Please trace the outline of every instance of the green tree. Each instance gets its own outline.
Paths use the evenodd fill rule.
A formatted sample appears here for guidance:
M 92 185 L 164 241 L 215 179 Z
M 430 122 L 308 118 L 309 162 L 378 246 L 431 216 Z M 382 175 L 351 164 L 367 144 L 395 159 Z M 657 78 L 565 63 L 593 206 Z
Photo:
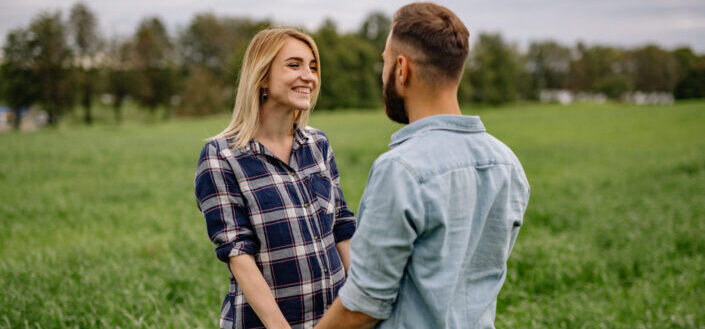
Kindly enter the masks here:
M 218 17 L 210 13 L 196 15 L 179 37 L 179 52 L 185 65 L 190 68 L 196 66 L 210 70 L 214 75 L 223 76 L 228 73 L 226 69 L 230 58 L 237 48 L 247 44 L 254 34 L 263 28 L 269 26 L 268 21 L 263 24 L 246 19 L 223 17 Z M 257 30 L 253 32 L 253 26 L 257 26 Z
M 270 24 L 266 21 L 260 22 L 236 18 L 220 17 L 208 13 L 197 15 L 193 18 L 187 28 L 181 33 L 178 44 L 183 64 L 185 79 L 184 86 L 180 95 L 182 101 L 179 108 L 180 114 L 204 114 L 222 112 L 233 100 L 233 88 L 241 60 L 233 61 L 232 57 L 236 54 L 241 57 L 248 42 L 255 33 Z
M 97 19 L 94 13 L 82 2 L 78 2 L 71 8 L 69 21 L 73 50 L 76 57 L 77 77 L 80 93 L 80 102 L 84 110 L 84 119 L 85 123 L 90 125 L 93 121 L 91 111 L 94 96 L 97 90 L 95 78 L 97 71 L 96 54 L 102 49 L 102 42 L 97 30 Z
M 339 48 L 343 71 L 338 73 L 338 75 L 346 75 L 345 72 L 348 72 L 347 76 L 348 80 L 348 88 L 355 85 L 353 94 L 355 98 L 353 102 L 349 103 L 349 107 L 370 108 L 381 105 L 382 101 L 382 81 L 381 77 L 383 62 L 381 59 L 381 53 L 372 43 L 353 34 L 347 34 L 342 39 L 342 44 L 348 46 L 348 52 L 341 48 Z
M 364 20 L 358 33 L 359 36 L 364 39 L 369 41 L 381 55 L 381 54 L 384 49 L 386 44 L 386 40 L 391 28 L 391 20 L 382 12 L 372 12 Z
M 66 109 L 72 106 L 74 98 L 74 89 L 72 85 L 71 62 L 72 54 L 67 45 L 66 27 L 62 20 L 59 12 L 51 13 L 43 12 L 33 19 L 29 27 L 30 39 L 32 70 L 37 80 L 34 81 L 38 90 L 38 103 L 48 112 L 49 124 L 55 126 L 58 122 Z
M 163 105 L 165 118 L 170 115 L 170 101 L 176 89 L 177 83 L 174 68 L 173 46 L 163 23 L 156 17 L 144 19 L 140 24 L 134 37 L 134 66 L 136 70 L 134 96 L 140 104 L 146 107 L 153 116 L 158 106 Z
M 695 58 L 690 69 L 679 79 L 674 90 L 674 97 L 678 99 L 697 98 L 705 98 L 705 56 L 701 56 Z
M 543 89 L 565 89 L 567 86 L 567 81 L 569 77 L 571 58 L 571 50 L 553 41 L 544 41 L 542 42 L 534 42 L 530 44 L 528 52 L 526 56 L 527 68 L 531 76 L 531 93 L 534 99 Z
M 500 34 L 493 34 L 481 33 L 471 52 L 467 77 L 472 86 L 472 94 L 471 98 L 475 101 L 488 103 L 496 105 L 516 100 L 518 95 L 517 92 L 517 87 L 521 77 L 518 54 L 515 49 L 506 44 Z
M 568 84 L 569 88 L 575 91 L 602 92 L 613 97 L 619 97 L 622 93 L 631 89 L 631 81 L 629 78 L 624 52 L 616 48 L 601 46 L 595 46 L 589 47 L 579 42 L 576 48 L 577 57 L 572 60 L 570 74 L 571 78 Z
M 705 97 L 705 57 L 699 57 L 689 48 L 680 48 L 673 51 L 672 55 L 678 67 L 678 80 L 674 88 L 674 97 L 678 99 L 693 98 L 701 98 Z
M 381 77 L 378 71 L 380 54 L 370 42 L 355 34 L 343 35 L 338 34 L 336 24 L 331 20 L 326 20 L 318 30 L 314 36 L 318 46 L 321 59 L 321 91 L 318 101 L 317 107 L 323 109 L 373 107 L 381 104 L 381 87 L 380 83 Z
M 224 24 L 228 27 L 228 31 L 236 35 L 236 45 L 233 52 L 230 55 L 227 61 L 227 69 L 222 71 L 225 73 L 226 88 L 226 98 L 229 100 L 226 108 L 231 109 L 234 104 L 235 87 L 238 82 L 238 75 L 241 67 L 244 54 L 251 39 L 260 31 L 272 26 L 272 22 L 268 20 L 253 20 L 245 18 L 223 18 Z
M 7 36 L 3 49 L 4 58 L 0 70 L 0 79 L 2 83 L 0 86 L 0 94 L 7 104 L 12 109 L 14 116 L 13 125 L 15 129 L 19 129 L 20 123 L 20 110 L 30 106 L 39 99 L 38 91 L 36 83 L 37 78 L 33 69 L 32 54 L 32 37 L 27 29 L 18 28 L 9 32 Z
M 348 102 L 351 97 L 345 85 L 344 78 L 337 76 L 343 72 L 341 63 L 339 59 L 338 49 L 341 47 L 340 42 L 340 37 L 337 32 L 337 27 L 332 19 L 327 19 L 319 28 L 314 37 L 316 41 L 320 55 L 321 89 L 318 99 L 317 107 L 320 109 L 332 109 Z
M 697 55 L 688 47 L 682 47 L 673 51 L 671 55 L 676 63 L 677 69 L 677 74 L 679 80 L 683 78 L 698 65 L 699 59 Z
M 458 91 L 458 98 L 460 102 L 464 103 L 468 103 L 473 102 L 473 96 L 474 90 L 473 92 L 472 82 L 470 81 L 470 77 L 471 73 L 469 69 L 466 64 L 464 71 L 459 84 Z
M 623 74 L 614 73 L 601 78 L 596 82 L 594 91 L 596 91 L 604 94 L 608 97 L 614 99 L 618 99 L 625 93 L 633 89 L 633 85 L 629 77 Z
M 200 66 L 190 69 L 188 76 L 185 80 L 184 87 L 180 94 L 182 102 L 178 110 L 181 115 L 203 115 L 221 112 L 225 109 L 225 105 L 227 101 L 224 97 L 224 93 L 225 89 L 222 82 L 208 70 Z
M 113 110 L 116 123 L 122 123 L 122 108 L 126 97 L 132 93 L 135 82 L 134 61 L 134 46 L 127 40 L 113 39 L 108 49 L 107 82 L 107 90 L 113 95 Z
M 629 52 L 628 67 L 633 83 L 635 89 L 643 91 L 661 91 L 672 92 L 678 79 L 678 64 L 670 52 L 666 51 L 655 45 L 649 45 Z

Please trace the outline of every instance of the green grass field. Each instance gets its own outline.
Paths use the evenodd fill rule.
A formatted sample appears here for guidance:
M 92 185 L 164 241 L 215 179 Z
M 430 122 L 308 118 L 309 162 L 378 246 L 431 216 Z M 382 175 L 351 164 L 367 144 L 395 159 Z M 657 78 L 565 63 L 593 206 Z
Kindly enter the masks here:
M 515 150 L 524 166 L 533 190 L 523 227 L 510 260 L 508 279 L 499 297 L 497 328 L 705 328 L 705 101 L 666 106 L 592 105 L 520 105 L 495 109 L 465 109 L 467 114 L 480 114 L 489 131 Z M 119 127 L 104 123 L 92 128 L 70 125 L 58 129 L 24 133 L 0 132 L 0 328 L 217 328 L 220 304 L 228 285 L 226 268 L 215 256 L 193 196 L 194 170 L 203 139 L 218 132 L 228 121 L 227 115 L 203 119 L 175 119 L 163 124 L 129 123 Z M 331 139 L 342 176 L 342 185 L 351 207 L 356 210 L 372 161 L 386 149 L 390 134 L 400 127 L 387 121 L 382 112 L 315 112 L 310 123 L 326 132 Z

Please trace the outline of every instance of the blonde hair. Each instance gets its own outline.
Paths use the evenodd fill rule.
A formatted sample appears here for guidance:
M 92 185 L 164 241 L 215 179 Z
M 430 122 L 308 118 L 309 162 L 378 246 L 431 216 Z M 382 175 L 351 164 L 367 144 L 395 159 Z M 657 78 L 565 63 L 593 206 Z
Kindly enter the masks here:
M 320 60 L 318 50 L 314 40 L 308 35 L 292 28 L 270 28 L 258 32 L 251 41 L 245 53 L 240 71 L 236 98 L 231 122 L 224 130 L 212 138 L 233 138 L 233 142 L 229 143 L 231 147 L 244 148 L 254 136 L 259 126 L 260 114 L 261 90 L 263 83 L 269 75 L 271 64 L 279 51 L 290 37 L 304 42 L 311 48 L 318 68 L 316 72 L 319 82 L 311 93 L 311 109 L 314 107 L 320 90 Z M 297 127 L 303 127 L 307 125 L 310 109 L 306 111 L 294 109 L 294 121 Z

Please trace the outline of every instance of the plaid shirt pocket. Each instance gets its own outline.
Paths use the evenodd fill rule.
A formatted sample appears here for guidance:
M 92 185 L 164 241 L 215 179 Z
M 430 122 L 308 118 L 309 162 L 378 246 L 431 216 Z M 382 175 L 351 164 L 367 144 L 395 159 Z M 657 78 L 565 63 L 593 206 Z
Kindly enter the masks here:
M 316 203 L 320 209 L 324 210 L 326 214 L 332 214 L 335 210 L 335 205 L 334 190 L 332 186 L 332 182 L 328 174 L 324 172 L 320 172 L 310 176 L 311 187 L 313 194 L 316 199 Z

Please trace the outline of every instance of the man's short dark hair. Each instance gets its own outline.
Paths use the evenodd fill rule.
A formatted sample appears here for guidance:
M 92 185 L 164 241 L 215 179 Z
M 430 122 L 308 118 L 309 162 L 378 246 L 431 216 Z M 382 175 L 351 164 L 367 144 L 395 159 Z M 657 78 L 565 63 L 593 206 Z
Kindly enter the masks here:
M 393 19 L 392 39 L 411 46 L 420 52 L 423 58 L 415 60 L 424 64 L 419 68 L 423 77 L 429 82 L 440 79 L 446 81 L 457 81 L 462 74 L 464 66 L 469 50 L 469 32 L 463 23 L 452 11 L 440 5 L 426 2 L 420 2 L 405 5 L 396 12 Z

